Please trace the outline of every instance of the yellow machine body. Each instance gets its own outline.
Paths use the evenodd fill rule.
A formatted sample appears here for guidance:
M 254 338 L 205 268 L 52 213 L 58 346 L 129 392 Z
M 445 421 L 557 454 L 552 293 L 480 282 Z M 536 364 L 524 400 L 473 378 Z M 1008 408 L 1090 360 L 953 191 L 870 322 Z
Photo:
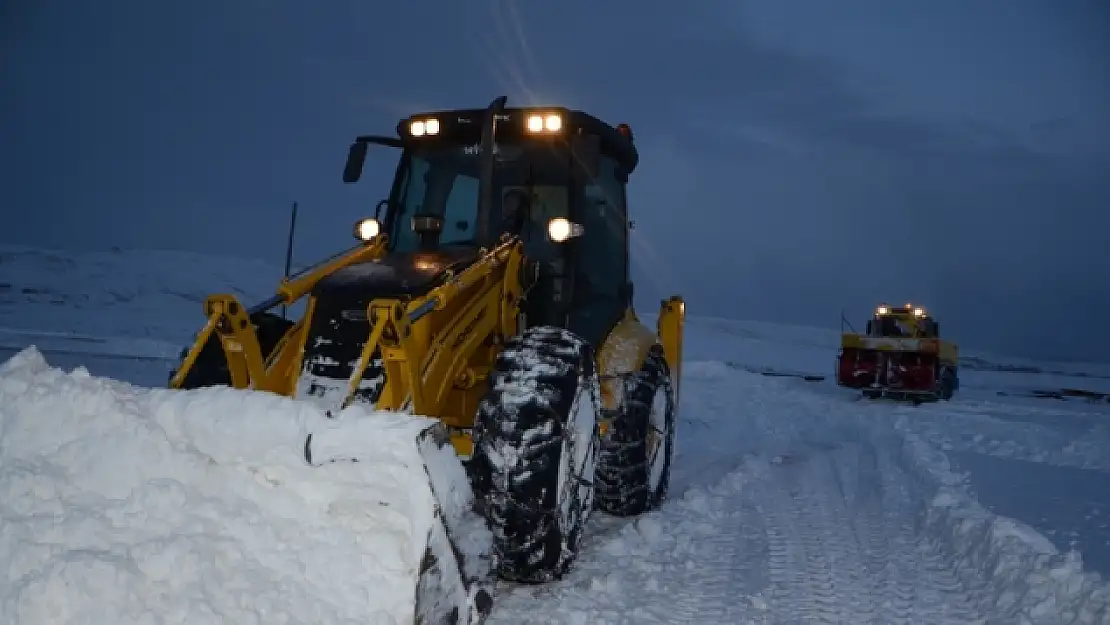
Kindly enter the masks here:
M 350 404 L 373 354 L 380 348 L 386 379 L 375 406 L 376 410 L 401 411 L 441 419 L 452 433 L 452 442 L 461 456 L 470 456 L 472 443 L 470 436 L 478 404 L 486 390 L 489 371 L 504 338 L 517 334 L 522 285 L 521 269 L 524 258 L 520 241 L 507 236 L 500 245 L 484 252 L 477 261 L 421 296 L 409 299 L 375 298 L 366 309 L 371 329 L 351 378 L 342 408 Z M 295 397 L 307 336 L 315 306 L 311 290 L 322 278 L 348 265 L 380 259 L 386 244 L 383 236 L 371 244 L 358 247 L 295 278 L 282 280 L 275 294 L 286 307 L 307 298 L 304 316 L 291 326 L 268 357 L 264 357 L 248 311 L 234 294 L 212 295 L 203 303 L 207 321 L 170 381 L 170 388 L 180 388 L 212 333 L 217 336 L 227 359 L 232 387 L 265 391 Z M 654 344 L 661 344 L 675 386 L 676 400 L 680 379 L 685 308 L 683 298 L 674 296 L 662 302 L 656 330 L 646 327 L 630 307 L 608 334 L 597 353 L 604 408 L 615 408 L 620 400 L 622 376 L 638 371 Z
M 837 361 L 837 383 L 841 386 L 862 390 L 865 395 L 873 397 L 888 397 L 926 401 L 938 399 L 950 399 L 959 385 L 958 373 L 959 353 L 957 345 L 940 337 L 938 324 L 923 307 L 907 304 L 899 309 L 883 304 L 876 308 L 865 333 L 842 333 Z

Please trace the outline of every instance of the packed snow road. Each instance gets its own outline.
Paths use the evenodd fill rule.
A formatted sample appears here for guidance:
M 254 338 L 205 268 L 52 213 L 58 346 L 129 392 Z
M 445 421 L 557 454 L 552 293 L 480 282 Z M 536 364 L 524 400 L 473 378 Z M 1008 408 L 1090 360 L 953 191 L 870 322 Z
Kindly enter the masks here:
M 711 401 L 725 391 L 734 396 L 732 409 L 716 415 L 698 415 L 715 422 L 711 428 L 718 443 L 735 446 L 735 454 L 717 456 L 735 467 L 713 483 L 689 488 L 659 512 L 626 524 L 599 521 L 600 538 L 588 545 L 571 577 L 552 587 L 505 587 L 491 623 L 758 623 L 945 624 L 990 622 L 992 597 L 974 577 L 960 578 L 954 550 L 926 530 L 927 508 L 936 489 L 914 466 L 909 450 L 891 424 L 851 417 L 851 402 L 815 395 L 797 384 L 731 372 L 717 362 L 692 365 L 685 392 Z M 682 446 L 683 458 L 700 456 L 701 437 L 693 436 Z M 770 454 L 753 452 L 755 448 L 779 450 Z M 697 414 L 696 402 L 683 411 Z
M 768 461 L 753 459 L 714 487 L 694 492 L 656 517 L 638 521 L 587 555 L 570 581 L 556 590 L 514 591 L 490 622 L 723 623 L 921 624 L 980 623 L 983 594 L 957 578 L 949 555 L 920 531 L 918 519 L 924 508 L 909 476 L 890 455 L 868 443 L 848 440 L 799 449 L 798 453 Z M 557 619 L 536 609 L 537 601 L 565 614 Z

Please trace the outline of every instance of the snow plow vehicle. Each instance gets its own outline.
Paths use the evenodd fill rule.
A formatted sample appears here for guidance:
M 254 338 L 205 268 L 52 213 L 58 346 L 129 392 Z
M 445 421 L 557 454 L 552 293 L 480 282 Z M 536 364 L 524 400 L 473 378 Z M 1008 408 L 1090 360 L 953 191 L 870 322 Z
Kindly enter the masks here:
M 865 334 L 842 333 L 840 350 L 837 357 L 836 380 L 839 386 L 861 390 L 864 397 L 872 398 L 889 398 L 917 403 L 951 399 L 959 386 L 957 345 L 940 339 L 938 322 L 922 307 L 908 303 L 900 309 L 884 304 L 879 305 L 867 324 Z
M 220 385 L 273 393 L 314 404 L 336 420 L 355 417 L 372 424 L 375 410 L 435 419 L 416 444 L 426 448 L 428 482 L 442 508 L 462 498 L 493 537 L 477 558 L 467 557 L 468 534 L 445 514 L 429 529 L 428 553 L 414 582 L 415 623 L 479 623 L 490 610 L 492 579 L 538 584 L 563 577 L 574 561 L 592 509 L 624 517 L 655 509 L 666 495 L 674 446 L 685 311 L 680 295 L 662 301 L 654 329 L 639 319 L 632 305 L 625 186 L 639 159 L 628 125 L 612 126 L 584 112 L 555 107 L 507 108 L 504 95 L 484 109 L 438 111 L 402 118 L 394 136 L 359 136 L 350 147 L 342 180 L 359 181 L 370 144 L 401 150 L 390 192 L 371 216 L 354 224 L 355 247 L 282 280 L 271 298 L 248 309 L 231 294 L 210 295 L 204 303 L 205 324 L 171 375 L 169 386 L 178 390 Z M 442 455 L 432 452 L 449 444 L 467 473 L 462 486 L 440 478 Z M 273 309 L 304 301 L 304 314 L 293 322 L 273 313 Z M 311 435 L 304 446 L 308 463 L 321 462 Z

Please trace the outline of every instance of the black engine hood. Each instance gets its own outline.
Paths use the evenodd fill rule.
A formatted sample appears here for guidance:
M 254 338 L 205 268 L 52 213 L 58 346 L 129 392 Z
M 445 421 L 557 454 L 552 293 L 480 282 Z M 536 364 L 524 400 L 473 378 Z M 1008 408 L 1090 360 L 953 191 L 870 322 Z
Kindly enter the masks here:
M 461 270 L 476 261 L 479 256 L 478 248 L 471 246 L 452 246 L 434 250 L 414 252 L 392 252 L 383 258 L 347 266 L 320 280 L 313 290 L 313 295 L 333 297 L 353 297 L 359 299 L 383 297 L 413 297 L 423 295 L 440 283 L 448 269 Z

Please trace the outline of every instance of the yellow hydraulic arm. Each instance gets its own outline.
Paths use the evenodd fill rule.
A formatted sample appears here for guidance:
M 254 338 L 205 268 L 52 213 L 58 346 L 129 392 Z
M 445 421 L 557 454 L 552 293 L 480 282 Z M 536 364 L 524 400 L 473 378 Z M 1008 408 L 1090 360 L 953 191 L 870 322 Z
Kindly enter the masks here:
M 343 267 L 380 257 L 387 241 L 383 235 L 369 244 L 362 244 L 327 259 L 297 274 L 282 279 L 273 297 L 247 310 L 234 294 L 216 294 L 205 298 L 204 309 L 207 321 L 169 383 L 170 388 L 180 388 L 213 332 L 217 334 L 225 352 L 233 388 L 253 388 L 278 392 L 285 386 L 285 379 L 279 375 L 268 376 L 269 367 L 263 360 L 256 333 L 250 319 L 251 314 L 268 310 L 282 304 L 291 305 L 307 295 L 321 279 Z M 278 355 L 293 336 L 302 331 L 303 318 L 286 335 L 274 351 L 274 356 Z
M 515 334 L 521 289 L 518 277 L 524 254 L 519 239 L 512 238 L 502 243 L 476 262 L 425 295 L 407 302 L 385 299 L 375 300 L 368 306 L 368 318 L 372 322 L 370 335 L 353 370 L 344 406 L 350 402 L 375 351 L 380 347 L 387 381 L 378 402 L 378 408 L 386 410 L 401 410 L 408 404 L 416 414 L 443 416 L 448 393 L 452 387 L 472 385 L 488 373 L 469 369 L 470 358 L 491 335 L 510 336 Z M 432 331 L 433 313 L 458 304 L 459 310 L 442 330 Z

